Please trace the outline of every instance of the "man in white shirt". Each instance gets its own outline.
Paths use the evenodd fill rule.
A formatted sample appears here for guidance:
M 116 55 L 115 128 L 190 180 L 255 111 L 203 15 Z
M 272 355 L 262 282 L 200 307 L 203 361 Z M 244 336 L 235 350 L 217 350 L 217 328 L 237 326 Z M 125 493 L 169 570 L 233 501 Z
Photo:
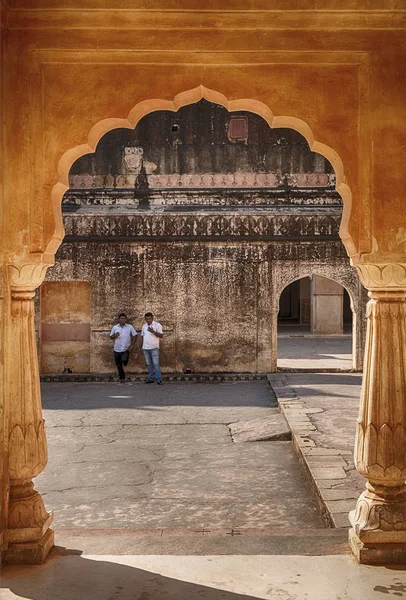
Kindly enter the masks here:
M 125 313 L 120 313 L 118 324 L 114 325 L 110 333 L 110 337 L 114 342 L 114 353 L 115 361 L 118 371 L 120 383 L 125 383 L 125 374 L 123 366 L 127 366 L 130 352 L 134 348 L 137 333 L 132 325 L 126 323 L 127 319 Z
M 144 383 L 153 383 L 155 378 L 157 384 L 162 386 L 161 372 L 159 362 L 159 348 L 160 340 L 163 336 L 163 332 L 161 324 L 155 321 L 154 321 L 152 312 L 147 312 L 145 315 L 145 319 L 146 323 L 143 325 L 141 333 L 142 339 L 142 347 L 144 354 L 148 371 L 148 378 Z

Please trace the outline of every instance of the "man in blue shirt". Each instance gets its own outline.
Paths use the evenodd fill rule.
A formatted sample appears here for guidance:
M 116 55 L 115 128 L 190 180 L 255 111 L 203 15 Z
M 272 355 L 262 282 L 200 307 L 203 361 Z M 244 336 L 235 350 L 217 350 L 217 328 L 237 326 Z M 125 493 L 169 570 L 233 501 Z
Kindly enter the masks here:
M 127 317 L 124 312 L 119 314 L 119 321 L 117 325 L 114 325 L 110 333 L 110 337 L 114 342 L 114 353 L 115 361 L 118 371 L 120 383 L 125 383 L 125 374 L 123 366 L 127 366 L 129 358 L 129 354 L 134 347 L 137 333 L 132 325 L 126 323 Z

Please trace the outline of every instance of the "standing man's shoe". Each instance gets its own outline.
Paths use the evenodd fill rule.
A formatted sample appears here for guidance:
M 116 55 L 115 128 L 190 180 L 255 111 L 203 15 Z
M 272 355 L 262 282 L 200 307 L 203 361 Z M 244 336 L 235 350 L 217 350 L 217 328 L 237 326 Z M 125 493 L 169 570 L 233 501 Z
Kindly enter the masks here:
M 146 384 L 150 384 L 155 382 L 152 380 L 148 379 L 143 382 Z
M 156 383 L 158 384 L 156 385 L 163 385 L 163 382 L 160 380 L 159 379 Z

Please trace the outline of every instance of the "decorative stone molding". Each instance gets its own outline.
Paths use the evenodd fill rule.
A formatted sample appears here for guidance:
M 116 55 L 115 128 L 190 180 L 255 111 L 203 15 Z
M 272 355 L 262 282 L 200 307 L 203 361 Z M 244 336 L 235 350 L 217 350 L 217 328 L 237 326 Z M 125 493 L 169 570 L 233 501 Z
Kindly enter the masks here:
M 225 214 L 153 214 L 149 213 L 128 215 L 109 215 L 105 213 L 100 215 L 91 215 L 81 214 L 65 216 L 64 221 L 67 236 L 77 236 L 85 238 L 89 236 L 119 236 L 151 238 L 164 237 L 201 237 L 216 238 L 220 237 L 245 238 L 252 236 L 265 238 L 270 237 L 290 237 L 297 238 L 313 236 L 338 236 L 340 214 L 314 215 L 248 214 L 241 213 Z
M 52 521 L 52 516 L 47 513 L 41 496 L 34 488 L 33 482 L 26 480 L 22 480 L 22 482 L 12 486 L 10 494 L 10 499 L 8 515 L 8 527 L 6 531 L 6 541 L 9 543 L 28 542 L 32 542 L 32 538 L 41 533 L 40 537 L 46 532 L 41 532 L 46 523 L 47 529 Z
M 17 423 L 9 433 L 10 471 L 10 479 L 22 479 L 28 476 L 34 477 L 40 474 L 46 466 L 47 460 L 47 450 L 46 439 L 44 429 L 44 420 L 38 420 L 36 424 L 30 422 L 26 427 L 22 427 Z
M 49 265 L 30 263 L 20 265 L 8 265 L 8 275 L 10 284 L 12 291 L 17 291 L 19 292 L 26 291 L 35 293 L 35 289 L 40 286 L 44 279 Z
M 342 209 L 342 201 L 338 194 L 332 189 L 300 190 L 296 188 L 252 189 L 246 190 L 234 188 L 219 189 L 213 190 L 207 189 L 195 190 L 191 189 L 177 190 L 173 189 L 151 190 L 144 190 L 140 193 L 133 189 L 96 189 L 70 190 L 64 195 L 63 203 L 64 211 L 81 207 L 128 207 L 132 209 L 145 208 L 146 203 L 151 209 L 163 207 L 189 207 L 193 210 L 197 207 L 229 207 L 233 210 L 243 207 L 259 207 L 272 209 L 281 205 L 294 208 L 302 206 L 311 207 L 332 207 Z
M 192 189 L 223 188 L 276 188 L 286 185 L 290 187 L 307 188 L 317 188 L 334 187 L 336 182 L 335 175 L 326 173 L 291 173 L 283 175 L 276 173 L 264 173 L 237 172 L 233 173 L 191 173 L 151 174 L 147 175 L 149 187 L 153 189 L 181 188 Z M 86 173 L 69 176 L 70 189 L 112 188 L 121 189 L 134 188 L 137 175 L 130 172 L 122 174 L 100 174 L 94 175 Z M 135 155 L 141 161 L 142 159 Z
M 403 264 L 378 264 L 374 265 L 356 265 L 363 283 L 368 288 L 371 299 L 367 306 L 367 334 L 364 365 L 364 376 L 356 437 L 355 454 L 356 469 L 368 480 L 365 492 L 359 497 L 355 510 L 349 515 L 353 528 L 350 533 L 350 540 L 354 551 L 362 562 L 373 562 L 378 551 L 382 562 L 406 561 L 406 405 L 404 400 L 406 395 L 405 367 L 406 361 L 406 270 Z
M 42 411 L 34 320 L 34 298 L 35 290 L 44 279 L 47 267 L 42 264 L 29 263 L 22 265 L 9 265 L 8 270 L 11 299 L 10 320 L 6 327 L 8 344 L 14 351 L 6 354 L 5 369 L 8 421 L 8 443 L 10 492 L 3 558 L 5 562 L 42 562 L 44 557 L 53 545 L 53 534 L 49 527 L 53 516 L 47 513 L 41 495 L 34 490 L 31 479 L 42 472 L 47 462 L 47 448 Z
M 389 291 L 406 290 L 406 264 L 401 263 L 363 264 L 357 264 L 354 260 L 354 265 L 357 270 L 362 283 L 369 291 Z

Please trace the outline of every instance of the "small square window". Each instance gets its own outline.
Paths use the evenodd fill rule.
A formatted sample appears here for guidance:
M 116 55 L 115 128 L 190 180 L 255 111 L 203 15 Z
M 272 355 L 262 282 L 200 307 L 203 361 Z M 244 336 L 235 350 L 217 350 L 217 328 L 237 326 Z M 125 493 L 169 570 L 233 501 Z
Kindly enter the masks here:
M 228 124 L 228 139 L 232 142 L 246 142 L 248 138 L 248 121 L 247 117 L 231 117 Z

